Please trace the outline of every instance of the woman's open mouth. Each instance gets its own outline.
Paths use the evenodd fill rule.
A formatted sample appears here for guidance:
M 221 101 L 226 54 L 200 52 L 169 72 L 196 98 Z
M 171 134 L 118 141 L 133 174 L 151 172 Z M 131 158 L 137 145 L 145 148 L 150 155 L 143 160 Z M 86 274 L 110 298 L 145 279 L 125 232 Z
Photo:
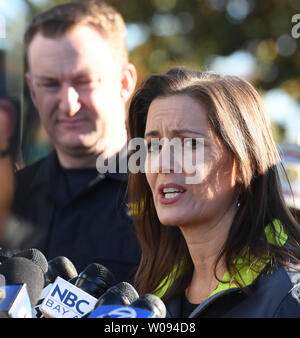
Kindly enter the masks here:
M 167 184 L 163 184 L 159 186 L 159 199 L 162 204 L 171 204 L 177 202 L 182 196 L 186 191 L 187 190 L 183 187 L 179 185 L 173 183 L 169 183 Z

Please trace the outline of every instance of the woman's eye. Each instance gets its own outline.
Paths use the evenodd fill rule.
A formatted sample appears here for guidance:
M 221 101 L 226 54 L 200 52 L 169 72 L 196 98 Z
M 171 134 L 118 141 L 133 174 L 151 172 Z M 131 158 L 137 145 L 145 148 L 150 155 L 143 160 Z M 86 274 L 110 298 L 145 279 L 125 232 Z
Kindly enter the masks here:
M 161 149 L 161 146 L 159 142 L 155 141 L 152 141 L 147 144 L 147 149 L 149 153 L 159 153 Z
M 190 148 L 192 149 L 196 149 L 203 145 L 203 140 L 199 138 L 200 139 L 196 138 L 185 138 L 184 141 L 184 147 Z

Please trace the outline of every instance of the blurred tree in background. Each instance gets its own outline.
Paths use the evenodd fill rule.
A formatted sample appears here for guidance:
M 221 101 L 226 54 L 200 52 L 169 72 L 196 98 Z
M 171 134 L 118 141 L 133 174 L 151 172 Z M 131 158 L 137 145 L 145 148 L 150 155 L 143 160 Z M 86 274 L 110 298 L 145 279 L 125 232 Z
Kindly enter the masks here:
M 117 8 L 123 15 L 128 27 L 128 45 L 130 52 L 130 60 L 138 69 L 139 82 L 151 73 L 160 73 L 175 65 L 180 65 L 202 70 L 212 69 L 218 71 L 232 73 L 246 78 L 253 83 L 263 95 L 274 89 L 279 90 L 289 96 L 298 111 L 294 116 L 294 134 L 300 134 L 300 47 L 300 39 L 295 39 L 291 34 L 293 25 L 292 20 L 293 15 L 300 12 L 300 0 L 156 0 L 107 0 L 107 2 Z M 38 118 L 30 101 L 27 88 L 25 90 L 24 151 L 26 162 L 31 162 L 44 153 L 30 153 L 29 149 L 33 150 L 37 139 L 47 148 L 47 139 L 38 122 Z M 296 136 L 289 140 L 286 132 L 288 116 L 291 112 L 290 106 L 283 104 L 280 118 L 274 121 L 273 131 L 277 142 L 290 141 L 296 142 Z M 27 8 L 27 22 L 39 12 L 60 3 L 67 2 L 60 0 L 22 0 Z

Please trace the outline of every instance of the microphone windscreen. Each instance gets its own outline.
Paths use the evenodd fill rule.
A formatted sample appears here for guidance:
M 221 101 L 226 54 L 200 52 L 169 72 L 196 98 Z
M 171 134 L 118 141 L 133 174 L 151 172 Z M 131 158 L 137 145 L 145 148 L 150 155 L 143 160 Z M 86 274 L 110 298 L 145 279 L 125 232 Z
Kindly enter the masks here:
M 76 269 L 72 262 L 66 257 L 64 256 L 58 256 L 48 262 L 48 269 L 51 270 L 51 274 L 53 275 L 53 280 L 50 282 L 54 282 L 54 281 L 58 276 L 64 279 L 64 280 L 68 280 L 73 278 L 77 276 L 78 274 Z
M 42 270 L 44 274 L 47 272 L 48 268 L 48 264 L 47 260 L 43 254 L 42 253 L 42 252 L 37 249 L 33 248 L 29 248 L 31 249 L 27 249 L 17 252 L 19 253 L 14 254 L 13 257 L 23 257 L 28 259 L 39 266 Z
M 115 284 L 115 278 L 113 274 L 104 266 L 98 263 L 91 263 L 80 273 L 79 277 L 84 274 L 88 276 L 93 276 L 105 282 L 107 285 L 109 287 Z
M 110 287 L 115 284 L 115 279 L 112 273 L 104 266 L 98 263 L 92 263 L 85 268 L 78 276 L 76 280 L 74 285 L 88 293 L 94 297 L 98 298 Z
M 22 284 L 26 283 L 28 292 L 30 299 L 32 307 L 36 305 L 43 288 L 44 284 L 44 274 L 41 268 L 36 264 L 32 261 L 26 258 L 22 257 L 15 257 L 6 259 L 0 267 L 0 274 L 4 275 L 6 281 L 6 285 Z
M 108 289 L 109 292 L 115 294 L 120 294 L 123 296 L 127 297 L 127 298 L 131 304 L 134 300 L 138 299 L 139 296 L 137 292 L 133 286 L 127 282 L 121 282 L 116 285 Z
M 162 300 L 158 297 L 152 294 L 144 294 L 137 299 L 131 303 L 131 306 L 135 307 L 149 310 L 155 314 L 157 318 L 165 318 L 166 316 L 166 307 Z
M 1 247 L 0 248 L 0 263 L 4 262 L 5 260 L 9 258 L 13 255 L 13 251 L 12 251 L 9 249 L 5 249 Z

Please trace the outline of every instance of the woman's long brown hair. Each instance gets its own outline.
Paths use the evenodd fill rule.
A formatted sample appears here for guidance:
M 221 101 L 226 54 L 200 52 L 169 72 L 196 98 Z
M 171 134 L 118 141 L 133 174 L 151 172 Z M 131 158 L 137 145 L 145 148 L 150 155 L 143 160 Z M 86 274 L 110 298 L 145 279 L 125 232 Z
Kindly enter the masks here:
M 162 75 L 151 75 L 139 88 L 132 99 L 129 111 L 129 132 L 131 138 L 144 137 L 148 110 L 151 103 L 155 98 L 176 95 L 188 95 L 206 105 L 210 127 L 232 155 L 241 170 L 243 183 L 240 188 L 240 205 L 234 219 L 227 239 L 216 263 L 224 256 L 226 266 L 233 279 L 237 272 L 234 262 L 240 258 L 249 265 L 272 256 L 272 266 L 286 264 L 291 259 L 296 261 L 299 256 L 300 231 L 298 225 L 286 206 L 282 193 L 277 169 L 280 158 L 271 133 L 270 123 L 259 95 L 252 85 L 246 81 L 234 76 L 224 76 L 208 72 L 199 72 L 181 68 L 174 68 Z M 152 292 L 163 286 L 162 281 L 167 282 L 166 277 L 173 275 L 174 281 L 164 297 L 165 300 L 184 290 L 190 283 L 193 272 L 193 265 L 185 241 L 179 228 L 161 224 L 156 213 L 150 188 L 143 173 L 129 174 L 129 199 L 135 206 L 135 224 L 142 251 L 141 263 L 135 277 L 135 286 L 141 294 Z M 275 219 L 280 221 L 288 238 L 288 245 L 280 246 L 267 240 L 264 228 L 269 225 L 275 239 L 277 235 L 273 223 Z

